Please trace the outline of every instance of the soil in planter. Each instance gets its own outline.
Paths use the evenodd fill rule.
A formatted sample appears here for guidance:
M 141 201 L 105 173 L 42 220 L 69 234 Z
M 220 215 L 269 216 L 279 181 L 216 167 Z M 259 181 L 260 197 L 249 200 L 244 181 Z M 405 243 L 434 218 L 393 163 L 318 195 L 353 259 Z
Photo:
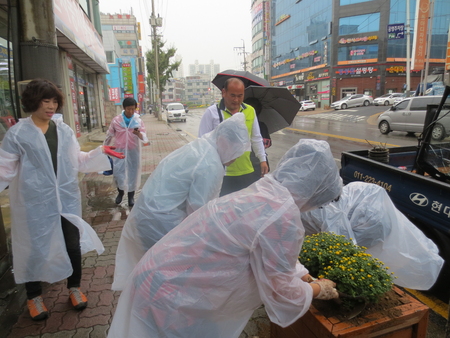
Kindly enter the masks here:
M 312 303 L 316 309 L 320 311 L 326 318 L 333 317 L 337 318 L 341 321 L 346 321 L 356 325 L 360 325 L 370 321 L 367 316 L 374 313 L 380 313 L 385 316 L 391 318 L 401 317 L 402 313 L 399 309 L 394 308 L 400 305 L 406 304 L 410 302 L 404 293 L 398 293 L 392 290 L 383 295 L 378 303 L 374 304 L 367 304 L 360 314 L 353 318 L 347 319 L 352 316 L 352 311 L 344 308 L 339 304 L 333 301 L 315 300 Z

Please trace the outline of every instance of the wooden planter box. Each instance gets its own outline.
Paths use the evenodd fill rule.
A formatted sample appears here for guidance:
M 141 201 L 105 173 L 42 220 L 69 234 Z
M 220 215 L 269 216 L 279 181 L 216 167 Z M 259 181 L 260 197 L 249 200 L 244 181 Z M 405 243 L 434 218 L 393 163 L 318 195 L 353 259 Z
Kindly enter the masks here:
M 342 321 L 335 317 L 325 317 L 312 305 L 306 314 L 290 326 L 283 328 L 271 322 L 271 338 L 311 338 L 352 337 L 362 337 L 367 338 L 371 337 L 396 338 L 425 338 L 427 329 L 429 308 L 425 305 L 394 286 L 394 291 L 400 296 L 403 304 L 395 307 L 389 310 L 396 312 L 396 316 L 386 316 L 379 313 L 373 313 L 358 320 L 353 319 L 348 321 Z

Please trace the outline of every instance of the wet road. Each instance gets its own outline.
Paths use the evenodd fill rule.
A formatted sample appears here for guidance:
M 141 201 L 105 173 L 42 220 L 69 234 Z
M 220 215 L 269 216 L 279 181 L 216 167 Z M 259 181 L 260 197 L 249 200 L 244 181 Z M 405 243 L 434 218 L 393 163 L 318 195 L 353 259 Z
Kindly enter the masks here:
M 330 144 L 333 155 L 340 168 L 340 158 L 343 151 L 367 149 L 371 149 L 373 145 L 387 144 L 387 147 L 417 145 L 416 137 L 406 136 L 406 133 L 398 132 L 393 132 L 387 135 L 381 134 L 378 129 L 376 123 L 377 116 L 388 108 L 383 106 L 370 106 L 368 107 L 361 107 L 344 110 L 328 111 L 322 111 L 318 110 L 303 112 L 296 116 L 291 126 L 275 133 L 271 134 L 272 142 L 272 146 L 267 151 L 269 161 L 272 165 L 276 165 L 283 154 L 290 148 L 297 143 L 300 138 L 311 138 L 325 140 Z M 184 135 L 191 141 L 197 137 L 198 127 L 204 109 L 194 109 L 189 112 L 186 124 L 181 122 L 173 124 Z

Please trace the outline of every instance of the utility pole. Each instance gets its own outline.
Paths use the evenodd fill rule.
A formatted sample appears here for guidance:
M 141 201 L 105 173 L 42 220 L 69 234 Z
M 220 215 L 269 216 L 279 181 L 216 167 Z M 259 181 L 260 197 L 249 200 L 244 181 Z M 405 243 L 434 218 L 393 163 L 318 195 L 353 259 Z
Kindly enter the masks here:
M 234 50 L 239 50 L 238 55 L 243 54 L 244 58 L 243 67 L 244 65 L 244 71 L 247 71 L 247 66 L 246 55 L 250 53 L 246 52 L 245 51 L 245 42 L 242 38 L 243 46 L 241 47 L 234 47 Z
M 411 60 L 410 39 L 410 0 L 406 0 L 406 35 L 407 39 L 406 44 L 406 97 L 410 97 L 411 87 L 410 81 L 411 65 Z
M 157 33 L 156 28 L 162 26 L 162 18 L 155 16 L 154 4 L 154 0 L 152 0 L 152 14 L 150 20 L 150 24 L 152 28 L 152 41 L 155 57 L 156 85 L 155 83 L 156 89 L 156 107 L 155 107 L 157 111 L 158 121 L 162 121 L 161 101 L 160 96 L 160 90 L 159 67 L 159 61 L 158 59 L 159 55 L 158 44 Z

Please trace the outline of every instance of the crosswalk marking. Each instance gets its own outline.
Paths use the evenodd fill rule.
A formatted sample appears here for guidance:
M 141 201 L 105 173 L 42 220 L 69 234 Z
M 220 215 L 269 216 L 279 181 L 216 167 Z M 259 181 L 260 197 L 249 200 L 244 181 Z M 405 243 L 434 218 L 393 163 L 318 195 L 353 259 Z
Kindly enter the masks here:
M 326 113 L 307 115 L 302 116 L 302 117 L 315 119 L 323 119 L 339 121 L 346 122 L 358 122 L 367 119 L 367 117 L 365 116 L 349 114 L 344 114 L 341 112 L 339 113 Z

